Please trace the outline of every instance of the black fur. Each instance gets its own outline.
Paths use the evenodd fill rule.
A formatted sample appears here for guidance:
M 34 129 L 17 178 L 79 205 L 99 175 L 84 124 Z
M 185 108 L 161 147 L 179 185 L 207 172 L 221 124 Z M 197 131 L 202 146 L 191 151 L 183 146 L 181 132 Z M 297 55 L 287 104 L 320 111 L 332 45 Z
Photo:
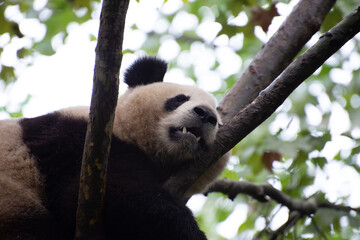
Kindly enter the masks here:
M 124 142 L 113 136 L 111 146 L 108 169 L 106 198 L 105 203 L 105 228 L 107 239 L 148 240 L 169 240 L 206 239 L 204 234 L 200 231 L 189 209 L 163 188 L 162 184 L 168 176 L 155 166 L 145 154 L 135 146 Z M 20 123 L 23 130 L 23 140 L 37 160 L 38 167 L 45 180 L 45 204 L 46 210 L 35 214 L 37 228 L 26 229 L 19 223 L 17 235 L 19 239 L 73 239 L 74 232 L 80 169 L 83 147 L 86 129 L 86 121 L 65 117 L 59 113 L 53 113 L 39 117 L 30 119 L 23 119 Z
M 171 98 L 166 101 L 164 107 L 166 111 L 172 111 L 176 109 L 184 103 L 188 101 L 189 101 L 190 97 L 183 94 L 180 94 L 176 96 Z
M 144 85 L 156 82 L 162 82 L 164 75 L 167 70 L 167 63 L 160 59 L 153 57 L 146 56 L 138 59 L 131 65 L 127 69 L 124 75 L 124 82 L 130 87 L 135 87 L 140 85 Z

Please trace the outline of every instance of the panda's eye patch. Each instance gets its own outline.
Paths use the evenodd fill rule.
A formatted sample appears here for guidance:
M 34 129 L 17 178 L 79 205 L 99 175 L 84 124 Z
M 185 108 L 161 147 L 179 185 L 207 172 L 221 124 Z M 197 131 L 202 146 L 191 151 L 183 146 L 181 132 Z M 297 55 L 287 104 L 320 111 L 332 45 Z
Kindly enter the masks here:
M 185 94 L 182 94 L 175 96 L 175 100 L 178 102 L 183 103 L 189 100 L 190 98 L 190 97 L 183 95 Z
M 185 102 L 189 100 L 190 98 L 190 97 L 183 94 L 180 94 L 176 96 L 169 99 L 165 102 L 165 107 L 166 111 L 172 111 L 179 107 L 181 105 Z

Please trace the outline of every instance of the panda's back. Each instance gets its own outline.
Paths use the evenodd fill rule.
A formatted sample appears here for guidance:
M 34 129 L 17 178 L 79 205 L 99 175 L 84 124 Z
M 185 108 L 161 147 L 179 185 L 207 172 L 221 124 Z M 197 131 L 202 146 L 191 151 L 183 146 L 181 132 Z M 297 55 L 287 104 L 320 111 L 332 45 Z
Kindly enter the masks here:
M 0 206 L 0 219 L 15 215 L 17 211 L 21 214 L 28 209 L 36 208 L 40 211 L 47 211 L 51 216 L 55 216 L 55 220 L 69 237 L 73 235 L 75 223 L 80 170 L 87 125 L 87 119 L 83 117 L 76 117 L 63 111 L 60 111 L 34 118 L 26 118 L 18 120 L 10 120 L 0 121 Z M 134 188 L 147 185 L 151 186 L 160 184 L 160 179 L 156 168 L 144 153 L 135 146 L 127 143 L 113 136 L 110 153 L 108 171 L 108 188 L 117 191 L 121 194 L 126 194 Z M 2 228 L 0 220 L 0 233 Z

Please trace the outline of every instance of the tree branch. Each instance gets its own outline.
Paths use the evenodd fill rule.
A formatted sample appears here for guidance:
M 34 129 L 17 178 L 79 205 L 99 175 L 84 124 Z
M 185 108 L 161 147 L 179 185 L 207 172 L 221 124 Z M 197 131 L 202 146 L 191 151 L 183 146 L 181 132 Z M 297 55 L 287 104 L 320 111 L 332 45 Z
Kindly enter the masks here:
M 212 183 L 211 185 L 205 194 L 207 194 L 213 192 L 220 192 L 226 194 L 232 201 L 239 194 L 243 193 L 249 195 L 255 199 L 261 202 L 266 202 L 269 200 L 268 199 L 263 189 L 263 188 L 267 186 L 269 184 L 255 184 L 251 182 L 247 181 L 233 181 L 226 179 L 219 179 Z
M 93 90 L 91 102 L 89 121 L 86 136 L 81 170 L 76 229 L 75 239 L 101 239 L 103 235 L 102 228 L 107 164 L 114 120 L 114 114 L 118 96 L 119 82 L 119 73 L 122 57 L 122 46 L 125 18 L 129 2 L 128 0 L 120 1 L 116 1 L 104 0 L 103 2 L 100 20 L 100 26 L 96 54 Z
M 232 200 L 239 194 L 246 194 L 261 202 L 268 201 L 270 198 L 275 201 L 288 208 L 290 211 L 288 221 L 275 231 L 271 233 L 269 239 L 276 239 L 280 235 L 287 231 L 296 224 L 296 222 L 304 216 L 308 216 L 315 213 L 321 208 L 334 209 L 334 210 L 347 212 L 354 211 L 360 214 L 360 208 L 354 208 L 347 206 L 339 205 L 314 198 L 304 199 L 294 199 L 267 183 L 261 184 L 256 184 L 245 181 L 236 181 L 225 179 L 219 179 L 211 185 L 206 194 L 213 192 L 220 192 L 226 194 Z M 257 234 L 253 239 L 259 239 L 268 231 L 266 226 L 262 231 Z
M 237 113 L 248 104 L 252 102 L 258 95 L 260 91 L 264 89 L 289 65 L 292 60 L 299 52 L 306 43 L 320 27 L 325 17 L 334 4 L 336 0 L 303 0 L 297 4 L 291 13 L 283 23 L 278 30 L 262 48 L 257 54 L 246 70 L 226 95 L 221 102 L 219 109 L 222 113 L 223 117 L 223 122 L 227 122 Z
M 201 175 L 224 154 L 233 147 L 264 121 L 276 110 L 293 91 L 334 53 L 350 39 L 360 30 L 360 7 L 345 18 L 328 32 L 324 34 L 314 46 L 309 49 L 286 68 L 286 70 L 271 84 L 264 90 L 259 95 L 252 103 L 248 105 L 220 128 L 214 144 L 210 150 L 201 154 L 202 158 L 195 161 L 192 167 L 185 171 L 181 171 L 174 176 L 172 176 L 166 184 L 171 189 L 182 196 Z
M 353 211 L 359 214 L 360 214 L 360 208 L 353 208 L 349 206 L 337 205 L 332 203 L 326 202 L 319 202 L 318 205 L 319 208 L 325 208 L 332 209 L 338 211 L 344 211 L 348 212 Z
M 206 194 L 213 192 L 220 192 L 225 194 L 229 196 L 229 198 L 233 200 L 238 194 L 246 194 L 261 202 L 266 202 L 270 198 L 283 205 L 287 207 L 291 211 L 296 211 L 306 215 L 314 214 L 319 208 L 325 208 L 348 212 L 353 211 L 360 213 L 360 208 L 354 208 L 347 206 L 339 205 L 323 201 L 318 200 L 314 198 L 304 199 L 294 199 L 267 183 L 261 184 L 257 184 L 246 181 L 237 181 L 225 179 L 219 179 L 211 185 Z

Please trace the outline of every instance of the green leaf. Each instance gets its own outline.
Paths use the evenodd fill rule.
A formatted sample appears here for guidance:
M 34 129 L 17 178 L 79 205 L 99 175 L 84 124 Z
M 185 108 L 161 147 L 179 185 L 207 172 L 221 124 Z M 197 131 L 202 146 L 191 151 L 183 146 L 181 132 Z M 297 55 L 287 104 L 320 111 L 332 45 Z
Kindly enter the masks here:
M 3 65 L 1 65 L 0 79 L 2 79 L 7 84 L 11 83 L 9 82 L 13 82 L 17 79 L 16 78 L 14 70 L 14 67 L 10 67 Z
M 231 171 L 227 169 L 225 169 L 222 174 L 221 176 L 224 178 L 236 180 L 240 179 L 239 178 L 235 172 L 233 171 Z
M 317 166 L 319 166 L 322 170 L 323 168 L 327 162 L 326 158 L 322 157 L 314 157 L 316 158 L 312 158 L 311 161 L 313 163 Z
M 352 149 L 351 154 L 351 155 L 355 155 L 360 153 L 360 145 L 358 145 L 358 146 Z

